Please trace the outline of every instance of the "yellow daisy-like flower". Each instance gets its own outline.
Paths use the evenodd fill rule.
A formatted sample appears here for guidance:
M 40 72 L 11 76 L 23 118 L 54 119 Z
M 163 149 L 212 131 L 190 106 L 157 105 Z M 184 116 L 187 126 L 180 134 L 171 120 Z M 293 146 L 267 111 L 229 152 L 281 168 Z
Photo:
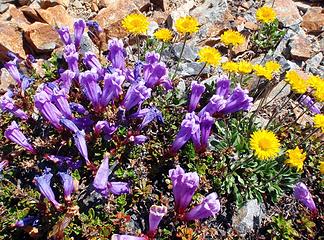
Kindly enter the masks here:
M 238 63 L 238 71 L 241 73 L 246 74 L 251 73 L 253 69 L 253 65 L 249 62 L 244 60 L 239 62 Z
M 287 150 L 287 154 L 288 158 L 285 162 L 288 166 L 292 167 L 296 167 L 297 169 L 297 171 L 301 171 L 303 167 L 303 164 L 306 158 L 306 153 L 303 153 L 303 150 L 297 147 L 294 149 Z
M 291 70 L 286 73 L 286 80 L 291 86 L 292 90 L 299 94 L 303 94 L 307 91 L 308 85 L 307 81 L 300 76 L 296 71 L 292 70 Z
M 217 49 L 207 46 L 203 47 L 198 51 L 198 53 L 199 58 L 198 62 L 204 62 L 213 66 L 216 66 L 220 64 L 221 56 L 221 55 Z
M 323 174 L 324 174 L 324 161 L 321 161 L 320 164 L 320 173 Z
M 142 14 L 128 14 L 122 21 L 122 25 L 127 31 L 136 35 L 145 34 L 147 31 L 149 26 L 149 22 L 147 17 Z
M 199 23 L 197 19 L 193 17 L 189 16 L 184 16 L 186 17 L 182 17 L 176 20 L 175 25 L 176 31 L 182 34 L 186 34 L 187 33 L 191 34 L 197 32 L 199 29 Z
M 276 13 L 273 8 L 265 6 L 260 8 L 259 8 L 256 13 L 256 19 L 261 22 L 266 23 L 271 23 L 275 21 L 276 17 Z
M 323 79 L 318 76 L 315 76 L 313 75 L 309 77 L 308 82 L 311 87 L 314 88 L 315 92 L 314 90 L 313 94 L 317 101 L 322 102 L 324 102 L 324 79 Z
M 320 89 L 318 89 L 314 92 L 313 93 L 314 96 L 318 102 L 324 102 L 324 87 Z
M 223 70 L 227 72 L 233 73 L 238 71 L 238 65 L 237 63 L 232 61 L 229 61 L 222 64 L 222 66 Z
M 222 34 L 220 38 L 221 38 L 221 42 L 227 46 L 231 45 L 236 46 L 243 44 L 244 44 L 245 40 L 244 36 L 240 33 L 236 31 L 232 30 L 227 30 Z
M 281 68 L 281 65 L 276 61 L 268 61 L 267 63 L 266 61 L 265 68 L 273 73 L 279 73 Z
M 251 137 L 250 142 L 251 149 L 254 150 L 255 155 L 261 160 L 265 160 L 272 159 L 278 156 L 278 155 L 280 151 L 280 145 L 279 141 L 273 132 L 266 130 L 259 130 L 255 132 L 254 132 Z
M 320 128 L 323 133 L 324 131 L 324 114 L 317 114 L 313 117 L 314 125 L 315 123 L 315 128 Z
M 263 77 L 270 81 L 271 79 L 272 81 L 272 72 L 265 67 L 259 64 L 255 64 L 253 67 L 253 69 L 256 75 L 260 77 Z
M 169 42 L 172 38 L 172 33 L 169 29 L 163 28 L 162 28 L 158 30 L 154 33 L 155 38 L 164 42 Z

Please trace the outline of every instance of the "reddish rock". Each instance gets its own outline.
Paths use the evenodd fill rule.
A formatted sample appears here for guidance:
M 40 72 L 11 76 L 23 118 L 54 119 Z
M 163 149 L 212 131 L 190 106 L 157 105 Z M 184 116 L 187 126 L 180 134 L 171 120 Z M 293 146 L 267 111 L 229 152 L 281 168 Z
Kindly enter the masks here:
M 61 5 L 65 7 L 68 7 L 70 2 L 70 0 L 42 0 L 39 2 L 41 7 L 44 8 L 52 7 L 57 5 Z
M 32 24 L 26 29 L 25 30 L 24 34 L 28 42 L 36 52 L 44 53 L 53 51 L 59 44 L 60 46 L 60 39 L 58 34 L 53 28 L 53 27 L 48 24 L 44 23 L 36 22 Z
M 1 68 L 3 69 L 0 69 L 0 91 L 6 91 L 10 85 L 15 85 L 16 83 L 15 81 L 11 76 L 8 71 L 4 68 Z
M 244 25 L 245 28 L 251 30 L 255 31 L 258 30 L 259 27 L 258 26 L 256 23 L 248 21 L 249 22 L 245 22 Z
M 170 6 L 170 1 L 168 0 L 151 0 L 151 2 L 163 11 L 167 11 L 169 6 Z
M 15 23 L 18 27 L 23 29 L 29 25 L 30 23 L 26 18 L 21 10 L 16 8 L 14 5 L 10 5 L 9 10 L 10 15 L 11 17 L 10 21 L 13 23 Z
M 306 13 L 303 17 L 303 21 L 301 25 L 302 27 L 306 29 L 308 33 L 319 33 L 324 31 L 324 9 L 320 7 L 311 7 L 313 8 L 309 8 Z
M 304 35 L 299 34 L 299 35 L 294 36 L 289 45 L 291 49 L 290 52 L 293 59 L 300 60 L 305 60 L 310 58 L 312 52 L 311 41 Z
M 32 22 L 39 21 L 39 22 L 43 21 L 41 17 L 37 14 L 37 11 L 33 8 L 29 6 L 24 6 L 20 8 L 20 10 L 25 16 L 28 20 Z
M 0 21 L 0 59 L 7 59 L 6 55 L 8 51 L 10 51 L 22 58 L 25 58 L 26 56 L 23 46 L 23 37 L 17 26 L 13 23 Z
M 109 0 L 106 8 L 100 10 L 96 17 L 93 19 L 98 22 L 100 26 L 104 28 L 106 27 L 110 27 L 111 24 L 116 23 L 121 20 L 127 15 L 132 12 L 137 10 L 141 11 L 146 9 L 150 5 L 150 1 L 148 0 L 136 0 L 132 1 L 118 0 Z
M 281 22 L 286 26 L 290 26 L 298 24 L 302 21 L 302 19 L 300 15 L 297 7 L 293 0 L 274 0 L 274 4 L 273 7 L 277 14 L 277 19 Z M 267 0 L 268 5 L 272 5 L 273 0 Z
M 167 12 L 158 11 L 154 11 L 152 16 L 151 18 L 160 25 L 162 25 L 163 26 L 166 22 L 169 15 Z
M 71 29 L 73 29 L 73 26 L 74 20 L 68 13 L 64 7 L 60 5 L 57 5 L 57 6 L 46 8 L 48 9 L 38 9 L 36 10 L 37 12 L 45 22 L 54 27 L 58 27 L 67 26 Z

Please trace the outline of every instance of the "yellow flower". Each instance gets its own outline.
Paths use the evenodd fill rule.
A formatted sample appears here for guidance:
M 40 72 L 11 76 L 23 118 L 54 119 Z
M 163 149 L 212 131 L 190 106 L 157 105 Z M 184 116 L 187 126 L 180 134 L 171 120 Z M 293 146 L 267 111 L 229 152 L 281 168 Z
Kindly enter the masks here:
M 239 62 L 238 63 L 238 71 L 241 73 L 246 74 L 251 73 L 253 69 L 253 65 L 251 63 L 244 60 Z
M 320 161 L 320 173 L 323 174 L 324 174 L 324 161 Z
M 237 63 L 232 61 L 229 61 L 224 63 L 223 62 L 222 67 L 224 71 L 232 73 L 233 72 L 237 72 L 238 70 L 238 65 Z
M 175 29 L 176 27 L 177 32 L 184 34 L 188 33 L 191 34 L 197 32 L 199 29 L 199 23 L 197 19 L 193 17 L 189 16 L 184 16 L 186 17 L 182 17 L 176 20 L 175 25 Z
M 320 89 L 318 89 L 314 92 L 313 93 L 314 96 L 318 102 L 324 102 L 324 87 Z
M 122 21 L 122 25 L 127 31 L 136 35 L 143 34 L 145 34 L 147 31 L 149 26 L 149 22 L 147 17 L 142 14 L 128 14 Z
M 256 13 L 256 19 L 261 22 L 266 23 L 270 23 L 274 22 L 276 18 L 276 14 L 274 10 L 270 7 L 265 6 L 260 8 L 259 8 Z
M 242 44 L 246 41 L 245 40 L 244 36 L 240 33 L 236 31 L 232 30 L 226 30 L 221 36 L 221 42 L 226 45 L 228 46 L 230 45 L 237 46 Z
M 163 28 L 162 28 L 158 30 L 154 33 L 155 38 L 164 42 L 167 42 L 171 40 L 172 38 L 172 33 L 169 29 Z
M 198 51 L 198 53 L 199 58 L 198 62 L 204 62 L 213 66 L 215 66 L 219 65 L 221 59 L 221 55 L 217 49 L 207 46 L 203 47 Z
M 317 114 L 313 117 L 314 125 L 315 123 L 315 128 L 320 128 L 323 133 L 324 131 L 324 114 Z
M 260 77 L 265 77 L 268 81 L 272 80 L 272 72 L 267 69 L 263 66 L 258 64 L 255 64 L 253 67 L 253 69 L 256 75 Z
M 279 73 L 281 68 L 281 65 L 276 61 L 268 61 L 267 63 L 266 61 L 265 67 L 267 70 L 273 73 Z
M 292 70 L 291 70 L 286 73 L 286 80 L 291 86 L 292 90 L 299 94 L 303 94 L 307 91 L 308 85 L 307 81 L 300 76 L 296 71 Z
M 303 162 L 305 161 L 306 157 L 306 153 L 303 153 L 303 150 L 296 147 L 295 149 L 287 150 L 287 154 L 288 158 L 285 162 L 288 166 L 292 167 L 296 167 L 297 169 L 297 171 L 301 171 L 303 167 Z
M 280 151 L 280 145 L 279 141 L 273 132 L 266 130 L 259 130 L 255 132 L 254 132 L 251 137 L 250 142 L 251 149 L 254 150 L 256 156 L 261 160 L 265 160 L 272 159 L 278 156 L 278 155 Z
M 314 88 L 315 92 L 314 90 L 313 94 L 317 101 L 322 102 L 324 102 L 324 79 L 323 79 L 318 76 L 315 76 L 313 75 L 309 77 L 308 82 L 310 86 Z

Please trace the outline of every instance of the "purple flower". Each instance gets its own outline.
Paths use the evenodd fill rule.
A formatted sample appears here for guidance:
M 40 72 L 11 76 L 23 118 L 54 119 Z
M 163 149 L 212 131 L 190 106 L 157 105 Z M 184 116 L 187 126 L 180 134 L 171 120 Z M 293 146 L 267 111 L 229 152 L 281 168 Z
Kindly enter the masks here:
M 216 94 L 217 95 L 221 96 L 226 99 L 227 98 L 228 98 L 230 91 L 230 81 L 226 76 L 222 76 L 218 79 L 217 83 Z
M 107 138 L 111 136 L 117 129 L 115 125 L 106 121 L 98 121 L 95 126 L 94 129 L 94 133 L 97 138 L 101 133 L 101 132 L 105 132 L 104 133 Z
M 54 176 L 50 172 L 46 170 L 46 172 L 41 176 L 36 176 L 34 179 L 35 184 L 44 197 L 48 199 L 55 207 L 55 208 L 59 210 L 62 206 L 61 204 L 56 201 L 54 193 L 50 185 L 51 181 L 51 178 Z
M 155 119 L 157 119 L 159 123 L 164 123 L 164 120 L 161 112 L 155 107 L 150 107 L 145 115 L 140 127 L 140 129 L 142 129 L 148 125 L 151 122 Z
M 78 65 L 79 53 L 77 52 L 74 44 L 69 44 L 64 47 L 64 57 L 68 65 L 69 70 L 76 74 L 77 76 L 79 73 L 79 69 Z
M 81 19 L 79 19 L 74 22 L 74 41 L 75 47 L 77 50 L 80 46 L 80 45 L 83 35 L 86 25 L 85 21 Z
M 21 77 L 21 87 L 23 92 L 30 87 L 31 84 L 33 83 L 35 79 L 28 77 L 27 76 L 22 74 Z
M 205 90 L 205 88 L 204 84 L 201 84 L 196 81 L 193 81 L 191 85 L 191 96 L 188 111 L 191 112 L 195 110 L 199 102 L 201 97 Z
M 202 219 L 207 218 L 211 216 L 215 216 L 220 210 L 220 202 L 216 193 L 212 193 L 205 197 L 202 203 L 201 203 L 190 210 L 189 212 L 185 214 L 184 218 L 186 221 Z
M 74 122 L 66 118 L 61 118 L 60 121 L 60 123 L 70 130 L 73 133 L 77 133 L 75 132 L 79 131 L 79 129 L 75 124 Z
M 321 112 L 321 110 L 317 107 L 315 103 L 312 99 L 312 98 L 306 95 L 302 95 L 299 101 L 300 101 L 300 103 L 307 107 L 312 113 L 316 114 L 320 114 Z
M 17 83 L 20 87 L 21 86 L 21 82 L 20 75 L 17 65 L 17 61 L 15 60 L 11 60 L 13 61 L 10 61 L 4 64 L 5 67 L 8 71 L 12 77 Z
M 122 41 L 115 38 L 108 41 L 108 48 L 109 50 L 108 59 L 112 64 L 113 67 L 121 70 L 125 68 L 125 62 L 126 52 L 124 48 L 123 43 Z
M 193 135 L 198 131 L 200 131 L 199 119 L 196 115 L 195 113 L 187 113 L 184 120 L 182 121 L 180 130 L 179 131 L 171 147 L 170 152 L 173 154 L 175 154 L 192 136 Z
M 70 103 L 69 103 L 71 110 L 77 112 L 78 114 L 87 115 L 90 113 L 85 109 L 85 107 L 78 103 L 72 102 Z
M 136 83 L 138 83 L 141 79 L 142 71 L 143 67 L 143 63 L 140 61 L 139 61 L 134 64 L 134 68 L 133 71 L 132 71 L 128 69 L 126 71 L 126 79 L 133 84 Z
M 201 139 L 201 147 L 200 145 L 201 150 L 205 150 L 207 148 L 208 144 L 208 139 L 210 135 L 210 133 L 212 126 L 214 123 L 214 118 L 207 112 L 206 111 L 200 119 L 200 123 Z
M 155 235 L 158 229 L 158 226 L 163 217 L 166 215 L 167 211 L 167 207 L 163 206 L 152 205 L 150 208 L 149 221 L 149 228 L 148 235 L 152 236 L 156 236 Z
M 8 165 L 8 161 L 6 160 L 2 161 L 0 163 L 0 174 L 2 170 Z
M 65 117 L 69 119 L 73 118 L 72 117 L 72 113 L 67 99 L 66 91 L 63 89 L 59 90 L 54 90 L 53 93 L 55 94 L 53 94 L 51 99 L 58 109 L 63 115 Z
M 13 99 L 11 98 L 9 93 L 7 91 L 7 93 L 3 95 L 0 99 L 0 108 L 5 112 L 9 112 L 13 114 L 15 116 L 23 120 L 27 120 L 29 118 L 27 114 L 22 110 L 16 106 L 13 102 Z
M 80 130 L 82 131 L 78 131 L 73 135 L 75 144 L 80 153 L 84 158 L 86 162 L 86 165 L 91 165 L 91 163 L 88 158 L 88 153 L 87 146 L 85 138 L 85 134 L 84 130 Z
M 87 71 L 80 74 L 80 85 L 83 90 L 84 93 L 88 99 L 92 104 L 95 110 L 96 111 L 100 111 L 101 108 L 100 101 L 102 93 L 102 91 L 97 81 L 98 77 L 98 75 L 97 74 L 90 71 Z
M 108 191 L 114 194 L 114 195 L 129 194 L 130 190 L 129 183 L 125 182 L 108 182 L 107 188 L 108 186 Z
M 307 187 L 304 183 L 300 182 L 296 184 L 294 188 L 294 197 L 299 201 L 302 203 L 309 209 L 313 212 L 316 212 L 317 210 L 315 203 Z
M 57 31 L 60 36 L 61 39 L 64 44 L 67 45 L 72 44 L 72 40 L 70 35 L 69 28 L 64 26 L 60 28 Z
M 113 234 L 111 240 L 146 240 L 146 238 L 142 237 L 138 237 L 134 236 L 126 235 Z
M 177 213 L 184 213 L 185 209 L 188 207 L 197 188 L 199 184 L 199 177 L 197 173 L 193 172 L 185 173 L 183 169 L 179 166 L 178 165 L 176 169 L 171 169 L 169 172 L 169 177 L 171 178 L 173 185 L 173 193 L 175 201 L 175 209 Z
M 221 96 L 217 95 L 213 95 L 205 107 L 199 112 L 198 116 L 201 117 L 204 113 L 205 112 L 209 112 L 211 116 L 212 115 L 217 112 L 219 112 L 223 109 L 225 108 L 226 104 L 226 100 Z
M 143 102 L 151 96 L 151 90 L 153 89 L 145 87 L 145 82 L 141 81 L 140 82 L 131 86 L 128 90 L 126 94 L 122 104 L 127 111 L 136 106 L 137 105 L 141 105 L 142 103 Z
M 62 172 L 58 172 L 58 174 L 61 178 L 62 184 L 63 184 L 64 192 L 64 197 L 67 202 L 71 201 L 71 195 L 74 191 L 75 190 L 74 187 L 73 178 L 70 174 Z
M 92 129 L 95 122 L 94 121 L 89 118 L 91 117 L 79 117 L 81 118 L 76 118 L 72 119 L 72 120 L 76 126 L 80 129 L 82 129 L 88 132 L 90 132 Z
M 100 101 L 100 104 L 103 106 L 107 106 L 109 102 L 119 97 L 122 93 L 122 86 L 121 86 L 125 79 L 126 78 L 117 71 L 113 72 L 115 73 L 110 74 L 106 73 L 104 77 L 104 84 L 102 94 Z
M 62 127 L 60 123 L 60 119 L 64 116 L 62 114 L 57 108 L 51 101 L 51 97 L 48 93 L 43 90 L 35 94 L 34 99 L 35 102 L 35 106 L 42 114 L 54 127 L 60 131 L 62 130 Z
M 129 139 L 132 143 L 133 141 L 135 145 L 140 145 L 144 143 L 148 140 L 148 137 L 144 135 L 138 135 L 136 136 L 130 136 Z
M 19 128 L 18 124 L 14 121 L 13 121 L 6 129 L 4 134 L 6 138 L 14 142 L 22 147 L 28 151 L 33 154 L 36 154 L 36 150 L 33 147 L 28 141 L 24 134 L 23 134 Z
M 85 65 L 93 71 L 96 72 L 101 75 L 102 71 L 102 66 L 99 60 L 94 53 L 93 53 L 89 51 L 84 54 L 84 56 L 83 61 Z
M 58 166 L 63 166 L 65 163 L 67 166 L 67 167 L 72 169 L 73 170 L 80 168 L 82 164 L 82 161 L 80 160 L 76 162 L 75 163 L 71 157 L 52 155 L 45 154 L 44 158 L 53 162 L 54 163 L 60 165 Z
M 35 216 L 27 216 L 22 219 L 17 221 L 16 222 L 14 226 L 18 228 L 23 228 L 29 226 L 37 226 L 39 223 L 39 218 Z
M 60 81 L 60 87 L 65 90 L 65 93 L 68 94 L 69 94 L 70 89 L 72 84 L 72 81 L 76 74 L 70 70 L 67 70 L 63 72 L 60 76 L 59 83 Z
M 98 22 L 90 20 L 86 22 L 86 24 L 88 28 L 92 33 L 98 37 L 101 32 L 103 32 L 103 30 L 98 23 Z

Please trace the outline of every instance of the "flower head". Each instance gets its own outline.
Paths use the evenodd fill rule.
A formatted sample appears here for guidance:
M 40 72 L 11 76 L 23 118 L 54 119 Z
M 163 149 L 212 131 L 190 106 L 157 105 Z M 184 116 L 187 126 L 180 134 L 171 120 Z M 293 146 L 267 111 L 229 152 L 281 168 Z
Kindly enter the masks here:
M 86 25 L 85 21 L 83 19 L 79 19 L 74 22 L 74 41 L 75 47 L 77 50 L 80 46 L 83 35 Z
M 223 70 L 230 73 L 234 73 L 238 71 L 238 65 L 237 63 L 232 61 L 229 61 L 222 64 L 222 66 Z
M 274 158 L 279 155 L 280 149 L 280 145 L 279 141 L 273 132 L 266 130 L 258 130 L 252 134 L 250 141 L 250 143 L 252 150 L 254 150 L 256 156 L 261 160 L 266 160 Z
M 324 174 L 324 161 L 320 161 L 320 167 L 319 167 L 321 175 L 322 174 Z
M 175 25 L 175 27 L 178 33 L 184 34 L 188 33 L 191 34 L 197 32 L 199 29 L 199 23 L 197 19 L 193 17 L 189 16 L 184 16 L 186 17 L 182 17 L 176 20 Z
M 315 128 L 320 128 L 323 133 L 324 131 L 324 114 L 316 114 L 313 119 L 315 126 Z
M 60 176 L 62 184 L 63 184 L 64 192 L 64 197 L 66 201 L 70 201 L 71 199 L 71 195 L 75 189 L 74 188 L 73 178 L 70 174 L 62 172 L 59 172 L 58 175 Z
M 200 99 L 206 88 L 205 88 L 204 84 L 198 83 L 197 81 L 193 81 L 191 84 L 191 95 L 189 104 L 188 111 L 191 112 L 195 110 L 198 104 Z
M 167 211 L 167 207 L 163 206 L 152 205 L 150 208 L 149 221 L 149 229 L 148 233 L 150 236 L 154 236 L 158 228 L 158 226 L 163 217 L 166 215 Z
M 313 75 L 308 78 L 308 82 L 311 87 L 314 88 L 313 96 L 315 97 L 317 101 L 322 102 L 324 102 L 324 79 L 323 79 L 318 76 L 315 76 Z
M 263 77 L 270 81 L 271 79 L 272 81 L 272 72 L 265 67 L 261 65 L 257 64 L 256 63 L 253 67 L 253 69 L 255 73 L 255 75 L 260 76 L 258 77 Z
M 149 26 L 149 22 L 147 17 L 142 14 L 129 14 L 123 19 L 122 24 L 122 25 L 127 31 L 136 35 L 145 34 L 147 31 Z
M 201 48 L 198 52 L 199 59 L 198 62 L 203 62 L 209 64 L 213 66 L 215 66 L 219 65 L 221 59 L 221 55 L 219 51 L 216 49 L 208 46 L 204 46 L 206 47 Z
M 155 38 L 161 41 L 165 42 L 169 42 L 172 39 L 173 35 L 172 37 L 172 32 L 168 29 L 164 28 L 162 28 L 158 30 L 154 33 Z
M 297 171 L 301 171 L 303 167 L 303 163 L 306 158 L 306 153 L 303 153 L 303 150 L 297 147 L 294 149 L 287 150 L 287 154 L 288 158 L 285 162 L 287 164 L 291 167 L 296 167 L 297 169 Z
M 226 30 L 221 36 L 221 42 L 227 46 L 231 45 L 235 46 L 242 45 L 245 41 L 245 40 L 244 36 L 240 33 L 236 31 L 232 30 Z
M 308 83 L 308 82 L 299 75 L 296 71 L 292 70 L 291 70 L 287 72 L 285 77 L 287 82 L 291 85 L 293 91 L 294 91 L 299 94 L 303 94 L 307 91 Z
M 238 63 L 238 72 L 242 73 L 243 74 L 247 74 L 252 72 L 253 68 L 252 69 L 252 64 L 250 62 L 243 60 L 239 62 Z
M 266 70 L 270 71 L 272 73 L 279 73 L 281 68 L 281 65 L 276 61 L 269 61 L 265 63 L 265 66 Z
M 312 211 L 316 212 L 317 210 L 316 206 L 312 197 L 307 187 L 304 183 L 300 182 L 296 184 L 294 188 L 294 197 L 301 202 L 309 209 Z
M 108 45 L 109 53 L 107 57 L 110 62 L 111 62 L 113 67 L 119 69 L 124 69 L 125 67 L 125 63 L 126 51 L 124 48 L 123 42 L 120 40 L 114 38 L 108 41 Z
M 265 23 L 272 23 L 276 18 L 276 13 L 273 8 L 265 6 L 260 8 L 259 8 L 256 13 L 256 17 L 258 21 Z

